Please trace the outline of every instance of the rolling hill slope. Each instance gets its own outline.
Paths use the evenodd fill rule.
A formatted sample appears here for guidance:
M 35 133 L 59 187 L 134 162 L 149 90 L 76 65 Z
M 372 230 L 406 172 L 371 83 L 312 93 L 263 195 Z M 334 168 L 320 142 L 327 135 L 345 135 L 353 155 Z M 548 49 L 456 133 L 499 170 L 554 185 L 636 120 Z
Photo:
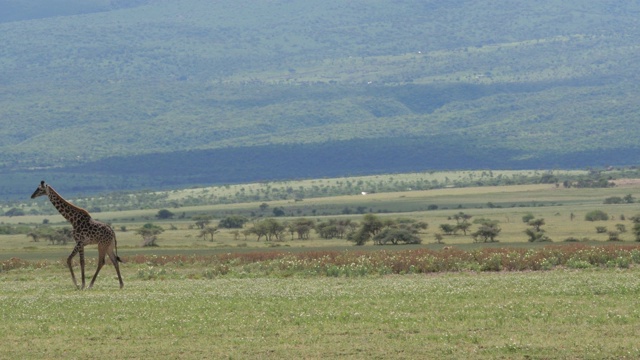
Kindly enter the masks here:
M 177 186 L 200 183 L 455 168 L 548 168 L 638 164 L 639 160 L 638 58 L 640 46 L 640 5 L 634 3 L 557 1 L 495 3 L 490 1 L 336 1 L 229 1 L 181 0 L 49 2 L 41 0 L 0 0 L 1 11 L 0 84 L 0 197 L 19 193 L 21 184 L 46 176 L 73 182 L 95 182 L 91 190 L 148 186 Z

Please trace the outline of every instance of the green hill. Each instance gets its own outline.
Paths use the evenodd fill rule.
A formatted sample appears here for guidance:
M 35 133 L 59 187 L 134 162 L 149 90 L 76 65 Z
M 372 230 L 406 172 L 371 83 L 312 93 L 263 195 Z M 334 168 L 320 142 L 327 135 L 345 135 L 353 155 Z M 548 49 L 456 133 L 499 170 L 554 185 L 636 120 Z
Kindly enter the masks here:
M 632 2 L 583 3 L 576 0 L 496 3 L 489 1 L 271 1 L 267 2 L 186 0 L 164 1 L 88 1 L 0 0 L 0 31 L 2 35 L 0 65 L 0 197 L 23 192 L 19 185 L 45 177 L 102 184 L 110 178 L 117 187 L 172 186 L 206 183 L 452 168 L 542 168 L 639 164 L 638 54 L 640 47 L 640 5 Z

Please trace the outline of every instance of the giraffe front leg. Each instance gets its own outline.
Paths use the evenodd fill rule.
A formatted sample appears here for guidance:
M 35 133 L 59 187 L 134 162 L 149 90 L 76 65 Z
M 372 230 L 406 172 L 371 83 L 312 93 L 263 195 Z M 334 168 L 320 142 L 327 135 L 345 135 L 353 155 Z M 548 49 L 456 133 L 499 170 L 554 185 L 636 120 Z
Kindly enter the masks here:
M 72 262 L 72 261 L 75 256 L 79 251 L 81 244 L 77 243 L 72 252 L 69 256 L 67 260 L 68 267 L 70 271 L 73 282 L 76 288 L 79 289 L 78 286 L 73 269 Z
M 81 276 L 82 284 L 81 289 L 84 289 L 85 287 L 85 265 L 84 248 L 81 243 L 80 245 L 79 252 L 80 262 L 81 272 Z

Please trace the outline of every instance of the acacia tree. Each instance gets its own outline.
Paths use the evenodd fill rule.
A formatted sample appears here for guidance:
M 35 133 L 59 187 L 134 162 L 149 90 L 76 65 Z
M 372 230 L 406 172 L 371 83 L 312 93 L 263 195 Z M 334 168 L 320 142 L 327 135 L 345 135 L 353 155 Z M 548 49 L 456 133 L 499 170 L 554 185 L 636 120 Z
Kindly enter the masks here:
M 191 219 L 195 221 L 195 225 L 200 229 L 204 229 L 211 221 L 212 220 L 212 216 L 207 214 L 197 214 L 199 215 L 194 215 Z
M 418 235 L 421 231 L 428 228 L 428 224 L 424 222 L 420 222 L 410 219 L 389 219 L 381 220 L 376 216 L 372 214 L 366 214 L 358 230 L 350 232 L 347 239 L 359 245 L 364 245 L 368 240 L 373 239 L 374 243 L 378 245 L 406 243 L 407 244 L 417 244 L 421 243 L 421 239 Z
M 448 224 L 442 224 L 441 223 L 440 228 L 444 234 L 448 235 L 452 235 L 456 233 L 458 231 L 458 227 L 456 225 Z
M 236 228 L 241 228 L 245 225 L 244 224 L 248 222 L 248 220 L 246 217 L 239 215 L 232 215 L 226 217 L 219 222 L 218 226 L 221 228 L 225 228 L 229 229 Z
M 379 219 L 379 217 L 373 214 L 366 214 L 363 218 L 362 224 L 361 224 L 363 231 L 364 231 L 370 234 L 370 236 L 374 236 L 381 231 L 385 224 Z
M 142 237 L 143 241 L 142 245 L 143 247 L 152 246 L 158 246 L 156 242 L 157 236 L 165 230 L 161 227 L 151 223 L 147 223 L 141 228 L 135 232 Z
M 373 237 L 374 243 L 378 245 L 384 245 L 390 243 L 396 245 L 400 243 L 411 244 L 421 244 L 421 239 L 417 235 L 408 229 L 387 227 Z
M 362 227 L 361 228 L 351 233 L 347 236 L 347 240 L 355 243 L 355 245 L 363 245 L 371 238 L 371 234 Z
M 532 219 L 528 221 L 528 225 L 532 227 L 525 230 L 525 232 L 529 238 L 528 241 L 531 242 L 542 242 L 551 241 L 551 239 L 545 234 L 545 230 L 541 228 L 545 223 L 544 218 L 538 219 Z
M 285 230 L 285 226 L 276 220 L 269 218 L 270 219 L 265 219 L 254 224 L 254 225 L 250 230 L 251 233 L 258 236 L 257 242 L 264 236 L 266 239 L 266 241 L 278 240 L 282 240 L 282 235 Z
M 315 223 L 313 220 L 302 218 L 294 220 L 292 223 L 288 223 L 288 229 L 292 236 L 292 239 L 294 234 L 297 234 L 298 239 L 309 239 L 310 232 L 314 229 Z
M 157 218 L 161 220 L 174 218 L 173 217 L 176 215 L 174 213 L 166 209 L 160 209 L 156 215 L 156 219 Z
M 206 240 L 206 236 L 209 235 L 210 237 L 210 241 L 213 242 L 214 236 L 215 233 L 218 232 L 218 227 L 216 227 L 208 226 L 201 230 L 200 235 L 202 238 L 203 236 L 203 240 Z
M 359 224 L 349 219 L 331 219 L 315 224 L 315 229 L 319 236 L 324 239 L 328 239 L 337 238 L 341 239 L 356 231 L 359 225 Z
M 475 232 L 471 234 L 474 240 L 474 242 L 478 242 L 482 240 L 484 242 L 495 242 L 495 239 L 501 231 L 501 229 L 498 225 L 498 221 L 484 220 L 480 225 L 479 229 Z
M 635 215 L 637 216 L 631 217 L 632 223 L 633 221 L 634 225 L 632 229 L 632 233 L 633 233 L 635 237 L 635 241 L 640 242 L 640 215 Z

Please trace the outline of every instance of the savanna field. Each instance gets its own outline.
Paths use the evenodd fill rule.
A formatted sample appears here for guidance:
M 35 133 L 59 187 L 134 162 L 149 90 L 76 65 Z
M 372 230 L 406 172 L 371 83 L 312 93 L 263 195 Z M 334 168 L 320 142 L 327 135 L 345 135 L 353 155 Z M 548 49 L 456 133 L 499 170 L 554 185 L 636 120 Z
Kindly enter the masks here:
M 640 322 L 640 244 L 635 241 L 633 218 L 640 212 L 636 202 L 604 204 L 606 198 L 637 196 L 638 186 L 632 183 L 604 189 L 568 189 L 546 185 L 487 187 L 419 191 L 267 202 L 270 208 L 284 208 L 289 218 L 312 217 L 310 209 L 330 210 L 361 206 L 371 209 L 381 206 L 395 211 L 376 213 L 381 219 L 407 218 L 429 223 L 418 235 L 422 243 L 409 245 L 374 245 L 371 240 L 359 247 L 344 239 L 323 239 L 314 232 L 302 241 L 289 234 L 276 241 L 256 241 L 255 235 L 244 236 L 222 227 L 211 237 L 200 235 L 201 230 L 191 225 L 193 215 L 204 212 L 245 213 L 258 210 L 259 203 L 182 207 L 185 217 L 165 220 L 154 218 L 159 208 L 95 213 L 96 218 L 111 223 L 117 234 L 124 288 L 119 290 L 114 268 L 108 261 L 91 290 L 79 291 L 74 288 L 65 262 L 73 244 L 62 245 L 42 240 L 36 242 L 25 234 L 0 235 L 0 311 L 3 320 L 0 326 L 0 358 L 69 359 L 109 355 L 130 359 L 272 358 L 525 359 L 632 359 L 640 357 L 636 336 Z M 497 220 L 501 230 L 493 243 L 472 238 L 471 233 L 486 223 L 474 223 L 466 235 L 460 232 L 435 239 L 444 224 L 455 224 L 454 215 L 462 212 L 474 218 Z M 65 227 L 63 220 L 50 213 L 37 214 L 49 204 L 42 202 L 25 216 L 1 217 L 3 226 L 37 226 L 46 218 L 52 227 Z M 544 221 L 542 228 L 551 241 L 529 242 L 526 230 L 532 228 L 520 219 L 527 214 Z M 166 230 L 158 235 L 156 247 L 141 247 L 142 239 L 137 230 L 150 221 Z M 96 246 L 88 246 L 86 276 L 89 281 L 96 268 Z M 358 223 L 364 221 L 362 214 L 319 215 L 317 221 L 328 218 L 349 218 Z M 609 220 L 586 221 L 584 216 L 596 209 L 608 213 Z M 611 241 L 611 229 L 618 229 L 615 241 Z M 602 233 L 595 227 L 606 227 L 609 231 Z M 80 274 L 76 256 L 75 271 Z
M 640 127 L 638 46 L 640 1 L 494 1 L 122 0 L 0 0 L 0 360 L 9 359 L 498 359 L 640 359 Z M 99 274 L 98 246 L 87 245 L 84 279 L 90 289 L 76 289 L 82 260 L 72 258 L 73 282 L 66 263 L 78 237 L 98 232 L 110 256 L 115 233 L 121 280 L 109 258 Z

